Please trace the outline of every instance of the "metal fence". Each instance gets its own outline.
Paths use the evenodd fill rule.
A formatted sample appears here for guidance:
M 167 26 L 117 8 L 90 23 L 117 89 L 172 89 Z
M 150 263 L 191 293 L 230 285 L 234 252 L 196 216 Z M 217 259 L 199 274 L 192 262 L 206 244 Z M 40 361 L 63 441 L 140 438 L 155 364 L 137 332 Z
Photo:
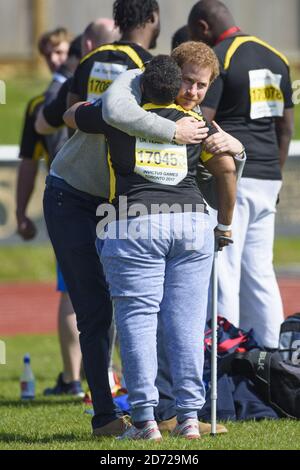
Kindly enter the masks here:
M 281 191 L 276 222 L 276 235 L 296 236 L 300 236 L 300 186 L 299 182 L 300 172 L 300 142 L 293 142 L 291 149 L 290 156 L 287 161 L 284 173 L 284 183 Z M 8 146 L 4 147 L 0 147 L 0 245 L 9 244 L 15 244 L 21 242 L 16 233 L 15 210 L 15 202 L 16 182 L 18 159 L 17 161 L 18 150 L 18 146 Z M 43 219 L 42 202 L 42 197 L 46 173 L 46 168 L 42 165 L 37 179 L 35 191 L 30 203 L 29 210 L 29 214 L 34 220 L 38 227 L 39 235 L 35 242 L 47 241 L 47 236 L 45 226 Z

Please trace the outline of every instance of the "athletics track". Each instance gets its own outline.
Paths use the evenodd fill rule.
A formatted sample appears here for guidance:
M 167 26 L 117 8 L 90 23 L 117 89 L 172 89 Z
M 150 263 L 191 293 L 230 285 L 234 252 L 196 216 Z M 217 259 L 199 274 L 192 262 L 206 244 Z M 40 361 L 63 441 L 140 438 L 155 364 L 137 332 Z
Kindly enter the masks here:
M 16 335 L 17 334 L 33 334 L 54 333 L 57 329 L 57 311 L 59 295 L 55 290 L 54 284 L 4 284 L 0 285 L 0 337 Z M 300 311 L 300 277 L 286 278 L 279 278 L 279 283 L 284 305 L 285 316 L 287 316 Z

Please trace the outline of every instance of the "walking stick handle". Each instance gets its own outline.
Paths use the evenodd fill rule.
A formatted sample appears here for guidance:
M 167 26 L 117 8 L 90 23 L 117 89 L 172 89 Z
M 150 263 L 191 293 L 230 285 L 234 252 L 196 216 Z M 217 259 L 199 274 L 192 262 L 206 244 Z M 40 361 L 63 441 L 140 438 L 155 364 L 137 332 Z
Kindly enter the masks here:
M 234 242 L 232 238 L 224 236 L 217 236 L 215 239 L 215 250 L 216 252 L 221 251 L 226 246 L 220 246 L 220 242 L 223 241 L 227 241 L 229 245 L 230 244 L 233 244 Z

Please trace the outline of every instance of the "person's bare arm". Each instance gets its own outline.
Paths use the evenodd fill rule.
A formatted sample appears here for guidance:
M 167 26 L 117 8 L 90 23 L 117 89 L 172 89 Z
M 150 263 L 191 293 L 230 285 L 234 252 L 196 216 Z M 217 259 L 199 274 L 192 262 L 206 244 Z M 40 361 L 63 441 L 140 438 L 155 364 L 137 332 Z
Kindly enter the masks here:
M 232 222 L 234 208 L 236 200 L 236 189 L 237 185 L 236 176 L 236 169 L 234 161 L 231 155 L 226 155 L 216 155 L 212 158 L 204 163 L 205 166 L 211 174 L 215 177 L 216 181 L 218 197 L 218 223 L 224 225 L 230 226 Z M 220 230 L 216 227 L 215 231 L 216 237 L 224 236 L 230 238 L 233 236 L 231 230 L 224 231 Z M 219 245 L 222 247 L 229 244 L 226 240 Z
M 288 156 L 289 146 L 293 135 L 294 129 L 294 112 L 293 108 L 289 108 L 284 110 L 283 117 L 279 117 L 275 119 L 276 132 L 280 155 L 280 166 L 282 170 Z
M 103 117 L 107 124 L 120 130 L 130 135 L 165 142 L 170 142 L 174 140 L 179 144 L 190 144 L 199 143 L 207 137 L 208 130 L 204 122 L 198 121 L 191 117 L 182 118 L 176 123 L 150 112 L 147 112 L 139 106 L 142 99 L 142 93 L 140 83 L 142 72 L 139 70 L 132 70 L 124 73 L 117 78 L 102 96 L 103 110 Z
M 34 188 L 35 181 L 38 169 L 38 162 L 34 160 L 28 159 L 22 159 L 19 166 L 17 184 L 16 204 L 17 206 L 16 210 L 17 226 L 18 226 L 17 230 L 19 235 L 26 241 L 31 240 L 35 236 L 37 231 L 35 226 L 32 220 L 28 218 L 26 213 L 29 202 L 33 192 Z
M 69 92 L 67 96 L 67 108 L 70 108 L 75 104 L 79 102 L 80 102 L 80 96 L 77 94 L 70 92 Z M 74 128 L 68 126 L 69 128 L 68 132 L 70 137 L 75 133 Z
M 63 116 L 63 119 L 66 125 L 70 128 L 74 130 L 76 130 L 78 129 L 75 118 L 75 114 L 77 109 L 82 105 L 88 103 L 86 102 L 79 102 L 81 101 L 77 102 L 66 111 Z
M 49 125 L 44 116 L 43 111 L 43 107 L 41 107 L 38 112 L 37 118 L 35 124 L 35 129 L 38 134 L 45 135 L 50 135 L 56 132 L 57 130 L 57 128 L 55 128 Z

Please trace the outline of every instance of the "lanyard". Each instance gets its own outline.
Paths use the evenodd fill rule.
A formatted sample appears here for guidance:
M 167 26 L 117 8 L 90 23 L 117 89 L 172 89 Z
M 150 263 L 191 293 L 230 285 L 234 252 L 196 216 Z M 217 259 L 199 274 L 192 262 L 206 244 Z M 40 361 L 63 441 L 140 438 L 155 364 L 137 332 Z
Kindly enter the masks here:
M 239 27 L 235 26 L 232 27 L 225 31 L 220 35 L 216 41 L 215 45 L 216 45 L 221 42 L 225 39 L 233 35 L 234 33 L 242 31 L 241 30 Z

